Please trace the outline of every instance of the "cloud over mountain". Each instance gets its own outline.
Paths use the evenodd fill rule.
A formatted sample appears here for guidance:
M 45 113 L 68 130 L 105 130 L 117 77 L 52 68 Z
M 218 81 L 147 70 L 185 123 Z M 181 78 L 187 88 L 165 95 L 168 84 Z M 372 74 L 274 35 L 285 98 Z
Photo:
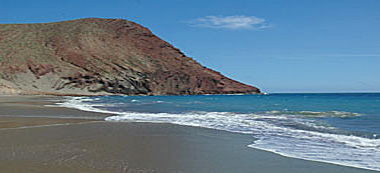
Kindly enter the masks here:
M 222 29 L 229 29 L 233 30 L 244 29 L 251 29 L 255 30 L 268 28 L 270 26 L 266 23 L 266 19 L 260 18 L 253 16 L 235 15 L 233 16 L 207 16 L 194 19 L 189 21 L 190 26 L 207 28 Z

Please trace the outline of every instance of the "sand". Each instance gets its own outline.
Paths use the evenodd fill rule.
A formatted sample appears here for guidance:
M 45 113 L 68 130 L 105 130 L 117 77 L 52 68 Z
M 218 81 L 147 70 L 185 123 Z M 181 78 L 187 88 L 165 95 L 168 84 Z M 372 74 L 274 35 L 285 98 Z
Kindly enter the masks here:
M 117 123 L 102 121 L 102 118 L 110 115 L 86 112 L 64 108 L 46 107 L 45 104 L 52 104 L 62 98 L 56 97 L 15 97 L 9 98 L 0 97 L 0 172 L 34 173 L 55 172 L 137 172 L 192 172 L 196 173 L 209 172 L 256 172 L 270 173 L 275 172 L 290 173 L 303 172 L 312 173 L 323 172 L 327 173 L 338 172 L 352 173 L 357 172 L 373 172 L 365 170 L 325 163 L 302 160 L 284 157 L 276 154 L 247 147 L 253 140 L 252 136 L 202 128 L 175 125 L 171 124 L 121 122 Z

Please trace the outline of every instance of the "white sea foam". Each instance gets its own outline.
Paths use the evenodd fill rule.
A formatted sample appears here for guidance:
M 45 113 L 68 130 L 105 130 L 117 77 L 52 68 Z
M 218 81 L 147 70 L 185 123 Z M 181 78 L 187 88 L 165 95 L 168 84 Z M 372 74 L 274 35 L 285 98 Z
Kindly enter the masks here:
M 193 112 L 177 114 L 165 113 L 147 113 L 125 112 L 118 112 L 106 111 L 98 108 L 94 108 L 97 104 L 84 103 L 83 100 L 91 101 L 87 98 L 74 97 L 60 105 L 67 107 L 90 111 L 109 113 L 115 114 L 115 116 L 107 117 L 105 121 L 121 122 L 125 121 L 142 122 L 151 122 L 170 123 L 182 125 L 195 126 L 247 134 L 252 134 L 257 140 L 248 147 L 260 149 L 277 153 L 285 156 L 309 160 L 319 161 L 374 170 L 380 170 L 380 139 L 372 139 L 356 136 L 351 136 L 335 133 L 319 132 L 318 128 L 329 129 L 332 127 L 321 126 L 317 124 L 312 120 L 308 121 L 296 118 L 298 116 L 289 116 L 297 113 L 295 112 L 284 114 L 280 112 L 272 111 L 262 115 L 254 114 L 240 114 L 228 112 Z M 334 115 L 338 117 L 355 116 L 360 116 L 354 113 L 333 111 L 327 112 L 320 112 L 300 111 L 298 115 L 314 115 L 317 117 Z M 296 126 L 304 126 L 311 129 L 297 129 Z
M 71 108 L 77 109 L 85 111 L 94 112 L 105 113 L 116 114 L 120 114 L 122 113 L 118 112 L 109 111 L 97 108 L 95 107 L 106 106 L 112 106 L 114 105 L 101 104 L 97 104 L 83 103 L 85 102 L 94 101 L 98 98 L 79 97 L 66 97 L 65 102 L 61 103 L 57 103 L 56 102 L 57 106 Z

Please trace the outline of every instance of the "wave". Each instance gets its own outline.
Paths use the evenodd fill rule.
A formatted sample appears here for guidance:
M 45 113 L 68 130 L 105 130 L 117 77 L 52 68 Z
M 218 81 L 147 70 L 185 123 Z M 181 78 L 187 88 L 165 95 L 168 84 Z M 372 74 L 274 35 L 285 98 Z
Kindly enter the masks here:
M 267 114 L 276 115 L 291 115 L 300 116 L 304 118 L 316 118 L 333 117 L 344 118 L 351 117 L 355 117 L 363 115 L 359 113 L 346 112 L 342 111 L 328 111 L 324 112 L 308 111 L 279 111 L 275 110 L 273 111 L 268 111 L 264 112 Z
M 380 170 L 380 139 L 372 139 L 345 133 L 340 133 L 331 126 L 320 124 L 315 119 L 302 119 L 305 117 L 309 118 L 332 117 L 339 117 L 343 118 L 347 117 L 360 116 L 360 114 L 354 113 L 334 111 L 324 112 L 298 111 L 300 112 L 282 111 L 269 111 L 262 114 L 250 114 L 226 112 L 203 112 L 169 113 L 149 113 L 127 112 L 115 112 L 97 108 L 105 104 L 97 104 L 91 103 L 91 99 L 74 97 L 61 104 L 61 106 L 96 112 L 111 113 L 115 115 L 105 118 L 106 121 L 115 122 L 148 122 L 167 123 L 208 128 L 233 132 L 253 135 L 256 140 L 248 147 L 274 152 L 285 156 L 308 160 L 325 162 L 374 170 Z

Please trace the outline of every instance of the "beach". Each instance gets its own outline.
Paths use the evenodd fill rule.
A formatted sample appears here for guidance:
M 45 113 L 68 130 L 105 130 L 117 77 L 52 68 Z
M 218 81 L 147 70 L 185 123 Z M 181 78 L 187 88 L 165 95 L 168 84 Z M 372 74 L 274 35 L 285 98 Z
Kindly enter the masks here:
M 247 135 L 211 129 L 178 125 L 165 123 L 125 122 L 105 122 L 104 118 L 112 115 L 51 106 L 61 101 L 62 97 L 40 96 L 2 96 L 0 102 L 0 172 L 119 172 L 267 172 L 301 172 L 317 173 L 322 172 L 343 172 L 347 173 L 362 172 L 376 172 L 367 170 L 319 162 L 290 158 L 273 153 L 248 147 L 254 140 L 251 135 Z

